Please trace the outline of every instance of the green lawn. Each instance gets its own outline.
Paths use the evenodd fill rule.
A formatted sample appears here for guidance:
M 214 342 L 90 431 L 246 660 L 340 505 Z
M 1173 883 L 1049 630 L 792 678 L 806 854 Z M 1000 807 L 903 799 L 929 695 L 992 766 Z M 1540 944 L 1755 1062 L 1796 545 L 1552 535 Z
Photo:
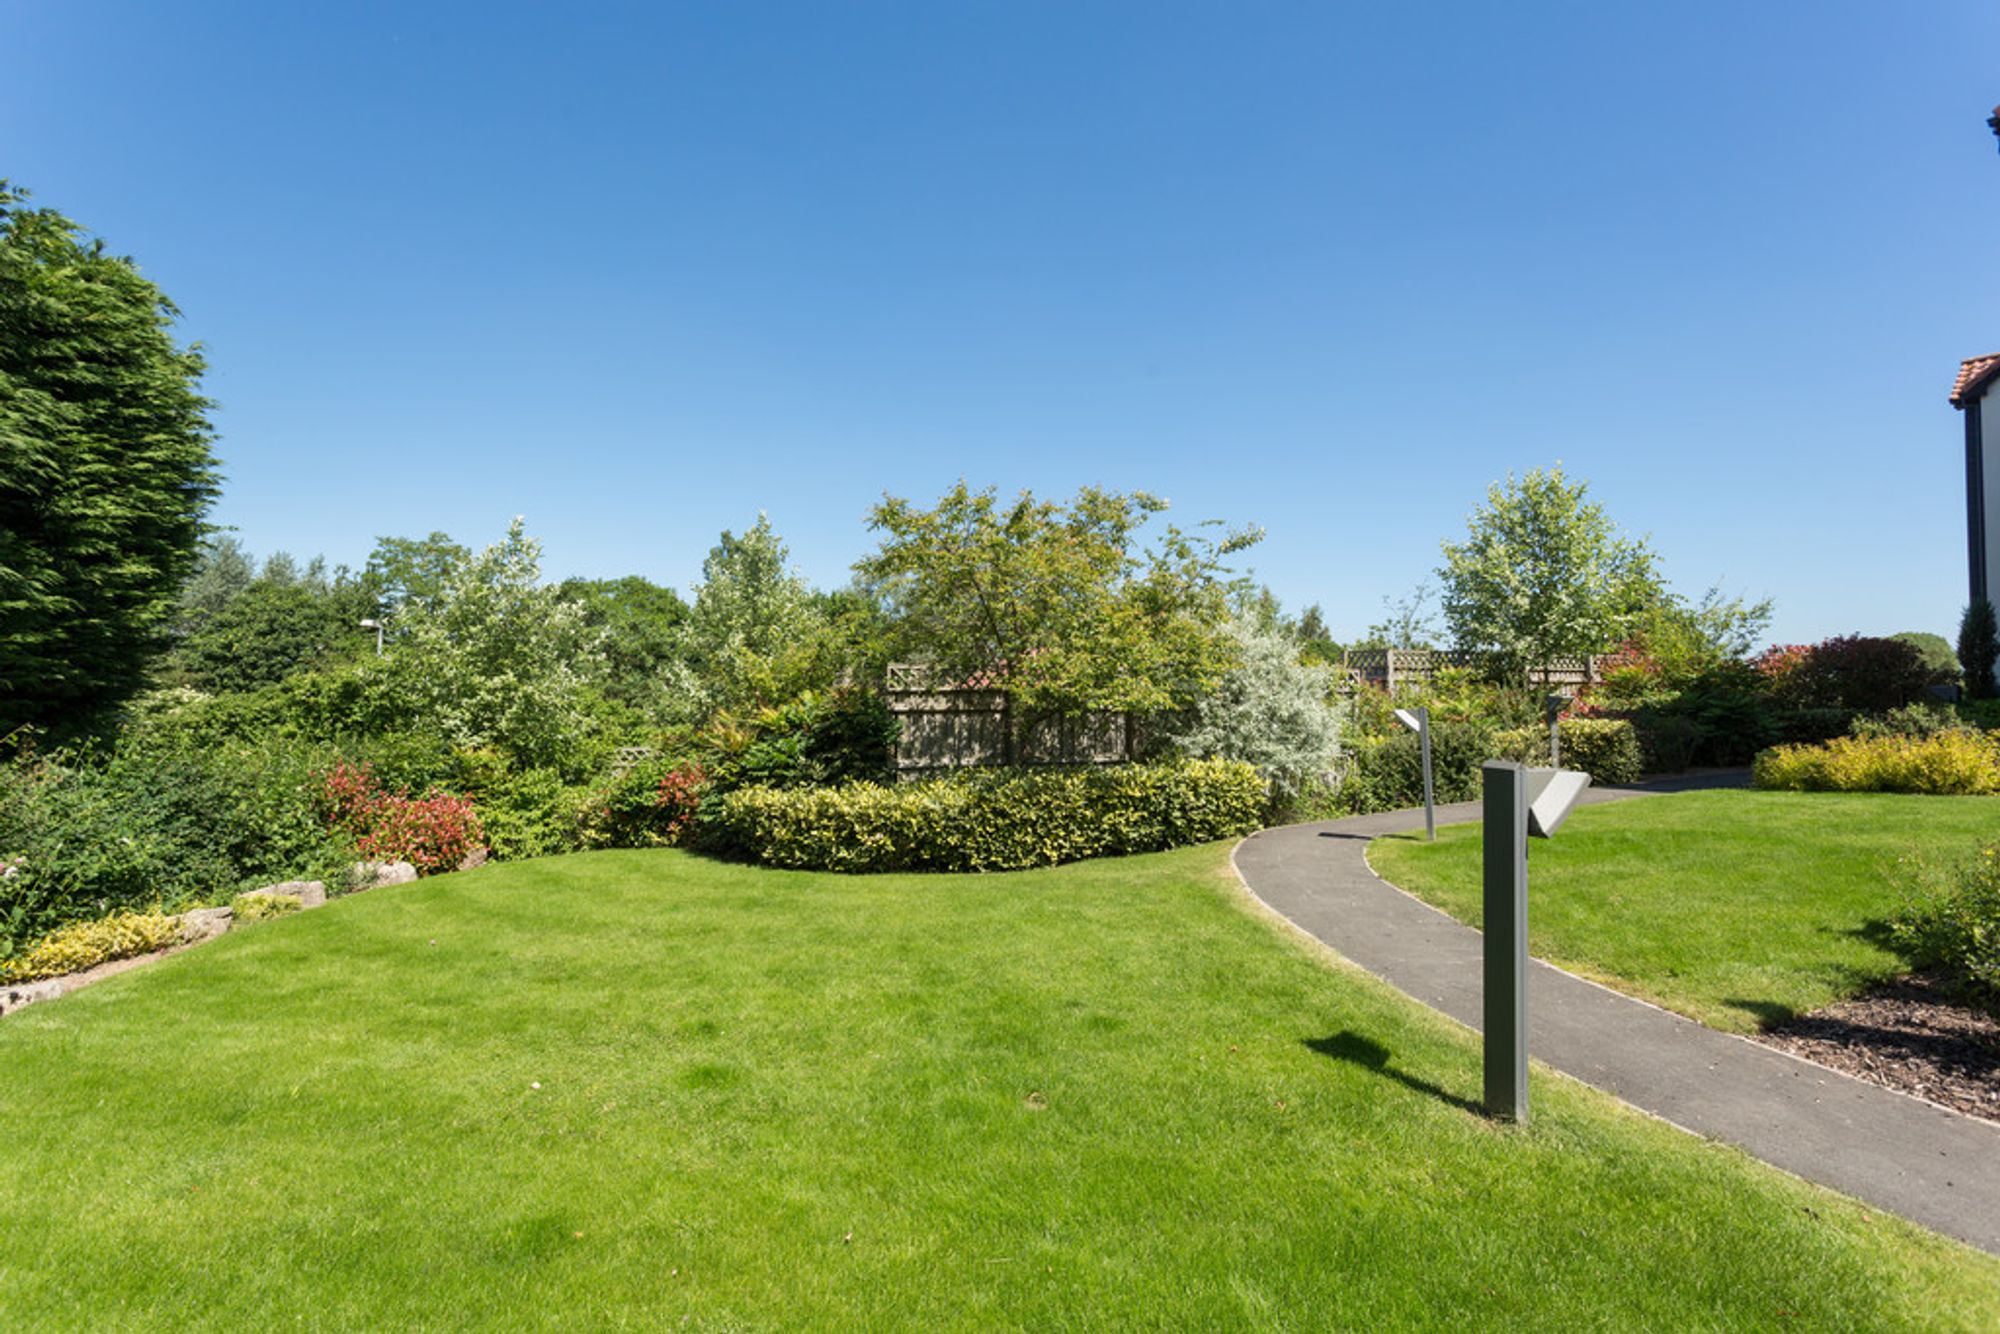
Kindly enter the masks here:
M 1658 797 L 1579 809 L 1553 840 L 1530 840 L 1530 947 L 1537 956 L 1721 1028 L 1744 1033 L 1827 1004 L 1908 970 L 1883 939 L 1882 923 L 1902 900 L 1895 864 L 1912 853 L 1953 854 L 2000 838 L 2000 798 L 1719 791 Z M 1476 927 L 1481 922 L 1479 829 L 1475 824 L 1442 829 L 1435 845 L 1404 834 L 1371 843 L 1369 861 L 1382 877 Z
M 717 866 L 671 852 L 602 853 L 505 866 L 379 891 L 267 924 L 0 1021 L 0 1328 L 351 1328 L 1235 1328 L 1242 1327 L 1989 1328 L 2000 1325 L 2000 1262 L 1860 1207 L 1544 1074 L 1531 1128 L 1496 1127 L 1466 1109 L 1481 1080 L 1475 1041 L 1444 1019 L 1309 950 L 1246 906 L 1218 847 L 1006 876 L 842 878 Z

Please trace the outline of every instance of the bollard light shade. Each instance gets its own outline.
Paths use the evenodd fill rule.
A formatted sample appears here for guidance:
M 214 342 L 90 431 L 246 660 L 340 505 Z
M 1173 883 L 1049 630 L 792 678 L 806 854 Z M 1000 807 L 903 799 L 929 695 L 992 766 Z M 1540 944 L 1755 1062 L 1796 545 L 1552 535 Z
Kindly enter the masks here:
M 1527 771 L 1528 831 L 1533 837 L 1551 838 L 1566 819 L 1592 781 L 1587 773 L 1563 769 L 1532 768 Z

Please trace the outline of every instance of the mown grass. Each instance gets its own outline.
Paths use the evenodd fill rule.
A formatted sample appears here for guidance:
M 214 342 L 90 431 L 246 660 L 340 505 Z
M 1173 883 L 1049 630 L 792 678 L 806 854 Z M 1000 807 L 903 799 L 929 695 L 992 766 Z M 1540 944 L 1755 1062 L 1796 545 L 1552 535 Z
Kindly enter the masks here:
M 258 927 L 0 1021 L 0 1328 L 61 1328 L 1235 1328 L 1239 1327 L 1990 1328 L 2000 1321 L 2000 1263 L 1693 1138 L 1555 1076 L 1541 1077 L 1531 1127 L 1498 1127 L 1467 1109 L 1480 1084 L 1475 1040 L 1436 1015 L 1305 948 L 1247 907 L 1217 847 L 1003 876 L 847 878 L 719 866 L 671 852 L 609 852 L 498 867 L 372 893 Z
M 1580 808 L 1553 840 L 1530 840 L 1530 949 L 1540 957 L 1728 1031 L 1748 1032 L 1819 1008 L 1909 970 L 1883 930 L 1905 892 L 1897 863 L 1911 856 L 1952 854 L 1993 840 L 2000 829 L 2000 798 L 1711 791 Z M 1482 923 L 1478 825 L 1440 829 L 1437 844 L 1403 834 L 1370 844 L 1370 863 L 1384 878 L 1475 927 Z

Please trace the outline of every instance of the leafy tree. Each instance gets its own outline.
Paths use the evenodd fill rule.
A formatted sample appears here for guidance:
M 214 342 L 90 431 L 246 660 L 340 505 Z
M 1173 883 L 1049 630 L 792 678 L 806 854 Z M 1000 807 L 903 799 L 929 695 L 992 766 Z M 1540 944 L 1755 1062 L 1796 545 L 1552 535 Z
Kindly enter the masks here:
M 1328 667 L 1302 664 L 1294 637 L 1278 629 L 1261 625 L 1254 615 L 1237 615 L 1227 627 L 1236 647 L 1237 663 L 1223 677 L 1217 689 L 1199 699 L 1173 731 L 1169 741 L 1178 752 L 1197 758 L 1224 758 L 1250 762 L 1272 783 L 1274 800 L 1281 805 L 1296 797 L 1309 779 L 1333 768 L 1339 757 L 1342 710 L 1331 701 L 1332 673 Z
M 611 580 L 569 579 L 559 586 L 560 596 L 581 605 L 584 626 L 601 633 L 604 678 L 602 687 L 606 696 L 658 718 L 670 713 L 669 684 L 677 678 L 682 649 L 682 634 L 690 612 L 687 603 L 675 590 L 655 584 L 637 575 Z
M 492 747 L 506 753 L 521 768 L 562 766 L 591 728 L 587 680 L 598 671 L 598 634 L 586 626 L 583 606 L 539 582 L 539 544 L 526 536 L 523 521 L 516 517 L 502 542 L 440 567 L 433 591 L 403 600 L 395 618 L 396 642 L 382 668 L 394 697 L 418 723 L 460 748 Z
M 436 531 L 422 539 L 380 537 L 365 566 L 364 576 L 379 592 L 382 615 L 392 617 L 407 606 L 429 607 L 443 595 L 447 581 L 465 568 L 472 555 L 469 549 L 451 539 L 447 533 Z
M 1588 500 L 1586 483 L 1571 483 L 1558 466 L 1492 485 L 1485 505 L 1471 515 L 1465 541 L 1443 543 L 1444 565 L 1438 570 L 1445 620 L 1459 648 L 1491 652 L 1510 675 L 1558 656 L 1582 656 L 1607 651 L 1628 636 L 1638 615 L 1664 596 L 1652 554 L 1644 542 L 1625 538 L 1600 506 Z
M 1898 639 L 1852 635 L 1829 638 L 1798 656 L 1788 670 L 1770 672 L 1774 694 L 1784 702 L 1813 707 L 1872 710 L 1879 711 L 1899 708 L 1921 698 L 1936 679 L 1916 648 Z
M 200 378 L 205 365 L 197 349 L 177 347 L 170 330 L 179 312 L 130 260 L 106 254 L 101 241 L 85 241 L 75 223 L 51 210 L 26 207 L 24 193 L 0 180 L 0 735 L 22 724 L 77 728 L 138 690 L 191 570 L 218 479 Z
M 1187 707 L 1218 683 L 1235 658 L 1236 644 L 1222 628 L 1227 596 L 1223 558 L 1254 543 L 1262 534 L 1245 530 L 1210 539 L 1166 526 L 1150 548 L 1140 546 L 1141 530 L 1168 505 L 1144 492 L 1122 493 L 1085 487 L 1066 507 L 1025 493 L 1003 506 L 991 488 L 973 492 L 962 481 L 928 510 L 891 496 L 871 510 L 870 527 L 884 535 L 877 552 L 856 564 L 858 575 L 879 593 L 893 620 L 896 652 L 933 663 L 947 679 L 995 678 L 1025 710 L 1075 714 L 1092 711 L 1162 712 Z
M 247 589 L 257 576 L 256 567 L 237 539 L 226 534 L 206 540 L 200 548 L 193 571 L 180 593 L 179 634 L 191 633 L 207 618 L 219 612 L 233 599 Z
M 725 530 L 703 564 L 703 576 L 682 632 L 682 692 L 695 712 L 775 705 L 825 681 L 828 643 L 826 621 L 809 588 L 789 567 L 787 550 L 766 516 L 760 514 L 755 526 L 739 536 Z
M 1301 614 L 1295 632 L 1300 645 L 1300 656 L 1303 661 L 1328 665 L 1338 664 L 1342 656 L 1341 646 L 1333 640 L 1325 623 L 1320 605 L 1310 604 Z
M 213 694 L 255 690 L 302 671 L 360 651 L 369 641 L 357 623 L 378 611 L 374 584 L 341 568 L 329 579 L 324 559 L 316 556 L 303 564 L 282 551 L 264 560 L 261 574 L 235 538 L 223 537 L 205 543 L 196 569 L 183 590 L 168 652 L 157 662 L 157 684 L 189 687 Z
M 1996 617 L 1992 602 L 1982 599 L 1971 603 L 1962 617 L 1956 654 L 1964 671 L 1966 695 L 1974 699 L 1989 699 L 2000 693 L 2000 685 L 1995 679 L 1996 662 L 2000 662 L 2000 632 L 1996 632 Z
M 1760 640 L 1771 619 L 1774 604 L 1768 598 L 1755 603 L 1725 596 L 1719 588 L 1711 588 L 1692 604 L 1662 589 L 1650 604 L 1639 609 L 1631 620 L 1628 646 L 1639 650 L 1656 664 L 1663 684 L 1684 685 L 1719 663 L 1743 660 Z
M 893 626 L 887 610 L 874 590 L 857 580 L 845 588 L 814 593 L 814 603 L 827 624 L 829 665 L 834 677 L 853 683 L 881 683 L 891 658 Z
M 1247 576 L 1230 582 L 1227 605 L 1231 620 L 1248 618 L 1260 631 L 1295 634 L 1295 625 L 1285 614 L 1281 601 L 1268 586 Z
M 366 641 L 356 625 L 368 601 L 351 581 L 338 586 L 310 582 L 258 579 L 176 647 L 170 659 L 187 685 L 209 692 L 250 691 L 279 681 L 292 674 L 356 652 Z
M 1958 677 L 1961 671 L 1960 663 L 1950 644 L 1943 636 L 1933 633 L 1917 631 L 1904 631 L 1890 637 L 1909 645 L 1917 651 L 1925 666 L 1939 682 L 1947 682 Z
M 303 570 L 290 552 L 278 551 L 266 558 L 260 577 L 266 583 L 282 587 L 290 587 L 303 582 L 324 584 L 323 558 L 316 558 Z

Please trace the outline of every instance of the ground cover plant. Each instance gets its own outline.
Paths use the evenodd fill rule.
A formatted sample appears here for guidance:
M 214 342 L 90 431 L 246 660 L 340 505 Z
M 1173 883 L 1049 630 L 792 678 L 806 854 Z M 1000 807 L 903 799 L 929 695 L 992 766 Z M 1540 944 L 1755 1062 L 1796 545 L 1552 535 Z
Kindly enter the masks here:
M 0 961 L 0 983 L 19 983 L 80 972 L 106 962 L 164 949 L 182 939 L 179 918 L 157 913 L 120 912 L 99 920 L 73 924 L 42 937 L 33 948 Z
M 264 924 L 0 1022 L 0 1114 L 11 1144 L 0 1164 L 0 1308 L 17 1328 L 261 1327 L 307 1314 L 322 1327 L 1295 1327 L 1526 1324 L 1607 1328 L 1991 1328 L 2000 1318 L 2000 1263 L 1696 1139 L 1557 1076 L 1539 1076 L 1534 1124 L 1500 1129 L 1467 1109 L 1481 1083 L 1476 1042 L 1450 1022 L 1303 947 L 1247 907 L 1218 845 L 1009 875 L 838 877 L 716 865 L 675 850 L 598 852 L 437 877 Z
M 1985 798 L 1719 791 L 1659 797 L 1580 809 L 1558 839 L 1535 842 L 1531 852 L 1530 945 L 1536 956 L 1726 1030 L 1746 1032 L 1812 1011 L 1908 971 L 1909 963 L 1890 940 L 1889 922 L 1902 903 L 1905 858 L 1941 848 L 1974 848 L 1991 835 L 1996 806 Z M 1440 830 L 1436 844 L 1398 835 L 1370 844 L 1370 862 L 1383 877 L 1475 927 L 1481 923 L 1479 828 L 1465 824 Z

